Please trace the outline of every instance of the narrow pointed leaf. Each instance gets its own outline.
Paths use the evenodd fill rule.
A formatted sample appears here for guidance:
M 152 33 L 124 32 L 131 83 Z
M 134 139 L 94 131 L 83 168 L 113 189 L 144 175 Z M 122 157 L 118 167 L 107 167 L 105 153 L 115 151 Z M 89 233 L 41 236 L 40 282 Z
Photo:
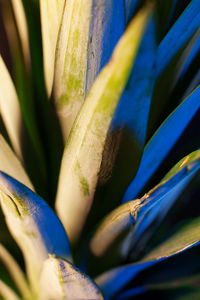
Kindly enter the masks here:
M 16 300 L 20 300 L 20 299 L 14 291 L 7 285 L 1 280 L 0 281 L 0 296 L 4 297 L 3 298 L 3 299 Z
M 22 114 L 20 108 L 18 97 L 13 83 L 2 57 L 0 57 L 0 112 L 6 128 L 11 142 L 14 149 L 16 153 L 21 160 L 23 159 L 22 150 L 22 139 L 21 141 L 22 128 L 24 125 Z
M 157 186 L 146 194 L 140 199 L 130 201 L 122 205 L 109 214 L 101 223 L 91 241 L 90 246 L 92 253 L 96 256 L 104 256 L 109 249 L 113 244 L 116 250 L 122 252 L 117 255 L 122 257 L 127 255 L 131 249 L 133 243 L 138 243 L 141 236 L 151 223 L 151 222 L 155 221 L 159 224 L 175 201 L 198 171 L 200 167 L 200 150 L 198 150 L 185 157 L 176 165 L 172 169 Z M 126 233 L 127 238 L 119 240 L 117 247 L 115 242 L 124 233 Z
M 57 300 L 65 299 L 76 300 L 80 299 L 103 300 L 103 298 L 99 289 L 86 275 L 82 273 L 68 262 L 51 256 L 44 262 L 40 278 L 40 299 L 42 300 L 59 299 Z
M 116 43 L 123 31 L 124 11 L 123 0 L 116 1 L 96 0 L 94 1 L 90 0 L 86 1 L 82 0 L 70 0 L 66 2 L 63 18 L 61 25 L 56 54 L 54 89 L 56 107 L 63 135 L 64 141 L 65 142 L 77 114 L 84 100 L 85 95 L 96 77 L 97 74 L 108 60 Z
M 57 40 L 63 12 L 65 0 L 54 1 L 54 0 L 49 1 L 47 0 L 40 0 L 40 5 L 41 19 L 42 29 L 43 49 L 44 69 L 46 88 L 48 96 L 52 95 L 51 94 L 53 82 L 54 73 L 55 53 Z
M 25 299 L 29 299 L 31 295 L 30 289 L 28 285 L 27 281 L 23 272 L 20 267 L 15 260 L 2 244 L 0 244 L 0 259 L 4 264 L 9 272 L 21 294 Z
M 11 0 L 15 17 L 16 22 L 22 47 L 23 54 L 28 70 L 30 67 L 30 57 L 29 40 L 27 23 L 24 9 L 22 0 Z
M 59 220 L 47 204 L 38 196 L 22 184 L 2 172 L 0 174 L 0 196 L 1 206 L 6 219 L 7 224 L 11 233 L 21 249 L 24 255 L 27 268 L 27 272 L 32 285 L 37 294 L 38 288 L 38 281 L 41 268 L 43 262 L 48 256 L 48 254 L 55 254 L 65 258 L 70 259 L 70 250 L 67 237 L 63 227 Z
M 159 46 L 156 66 L 157 72 L 157 77 L 159 77 L 163 71 L 173 58 L 178 52 L 187 42 L 199 28 L 200 18 L 200 8 L 198 0 L 192 0 L 191 2 L 176 22 L 162 41 Z
M 8 174 L 16 179 L 34 191 L 34 188 L 30 180 L 23 167 L 21 163 L 9 146 L 1 134 L 0 135 L 0 170 Z
M 75 122 L 65 148 L 61 168 L 57 194 L 56 207 L 59 215 L 68 233 L 71 240 L 76 240 L 82 228 L 91 206 L 94 193 L 97 181 L 106 137 L 115 109 L 120 97 L 129 75 L 149 14 L 150 7 L 145 7 L 135 18 L 128 29 L 119 42 L 109 63 L 102 71 L 96 80 L 89 93 Z M 117 71 L 120 66 L 120 72 Z
M 135 278 L 135 276 L 145 269 L 158 263 L 168 259 L 190 249 L 191 248 L 200 244 L 200 236 L 199 232 L 200 226 L 200 218 L 196 218 L 196 219 L 189 221 L 177 230 L 175 234 L 170 237 L 162 244 L 156 248 L 147 256 L 142 260 L 136 263 L 126 265 L 116 268 L 101 275 L 96 279 L 97 284 L 101 287 L 106 296 L 111 297 L 119 291 L 129 282 Z M 116 282 L 118 283 L 116 286 Z
M 190 122 L 194 116 L 200 109 L 200 103 L 199 99 L 200 95 L 200 85 L 186 100 L 181 103 L 163 123 L 151 139 L 145 148 L 140 165 L 140 167 L 135 177 L 132 182 L 129 186 L 124 196 L 123 201 L 128 201 L 136 197 L 136 196 L 142 189 L 154 173 L 158 168 L 166 156 L 173 147 Z M 166 141 L 166 136 L 167 138 L 167 144 Z

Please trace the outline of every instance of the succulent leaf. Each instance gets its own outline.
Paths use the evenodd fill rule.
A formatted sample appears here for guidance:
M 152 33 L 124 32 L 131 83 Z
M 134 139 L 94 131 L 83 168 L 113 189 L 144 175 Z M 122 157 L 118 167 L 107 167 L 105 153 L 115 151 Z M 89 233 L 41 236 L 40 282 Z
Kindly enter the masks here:
M 70 259 L 70 249 L 67 237 L 63 227 L 59 220 L 51 209 L 44 201 L 25 186 L 6 174 L 0 172 L 0 196 L 1 206 L 6 219 L 7 224 L 10 231 L 23 253 L 26 263 L 28 276 L 35 292 L 38 293 L 38 281 L 41 268 L 43 262 L 48 256 L 48 254 L 55 254 L 66 259 Z
M 20 300 L 20 299 L 16 293 L 5 283 L 1 280 L 0 281 L 0 296 L 4 297 L 3 298 L 3 299 L 16 300 Z
M 56 108 L 63 135 L 64 142 L 65 142 L 73 123 L 86 95 L 87 91 L 90 87 L 99 71 L 108 60 L 116 43 L 123 31 L 123 26 L 124 22 L 123 17 L 124 8 L 122 0 L 117 1 L 95 0 L 96 1 L 88 0 L 87 2 L 78 0 L 74 1 L 70 0 L 66 2 L 63 18 L 61 25 L 56 54 L 54 89 Z M 117 21 L 118 26 L 115 25 Z
M 97 286 L 84 274 L 83 274 L 76 268 L 66 261 L 61 259 L 51 256 L 46 260 L 44 261 L 43 266 L 41 273 L 40 280 L 40 286 L 41 290 L 39 299 L 43 300 L 58 299 L 65 299 L 76 300 L 80 299 L 103 300 L 102 294 Z
M 135 177 L 125 193 L 123 201 L 128 201 L 136 197 L 141 191 L 150 178 L 160 165 L 163 160 L 169 152 L 173 147 L 180 136 L 190 122 L 194 116 L 199 110 L 200 106 L 199 98 L 200 92 L 200 85 L 196 90 L 185 99 L 172 113 L 163 123 L 153 136 L 146 146 L 142 157 L 139 169 Z M 168 137 L 167 144 L 166 141 L 166 137 Z
M 62 17 L 65 3 L 65 0 L 54 1 L 54 0 L 48 1 L 50 0 L 40 0 L 41 21 L 43 45 L 44 68 L 46 87 L 47 93 L 50 98 L 52 89 L 54 73 L 55 55 L 57 40 Z
M 69 236 L 70 240 L 75 241 L 79 235 L 91 206 L 94 193 L 97 181 L 106 137 L 115 109 L 127 80 L 147 21 L 151 10 L 149 6 L 143 9 L 134 19 L 116 47 L 113 55 L 110 61 L 107 65 L 101 72 L 91 89 L 75 122 L 66 145 L 62 162 L 58 187 L 56 205 L 59 217 L 62 221 Z M 120 66 L 120 72 L 117 71 Z

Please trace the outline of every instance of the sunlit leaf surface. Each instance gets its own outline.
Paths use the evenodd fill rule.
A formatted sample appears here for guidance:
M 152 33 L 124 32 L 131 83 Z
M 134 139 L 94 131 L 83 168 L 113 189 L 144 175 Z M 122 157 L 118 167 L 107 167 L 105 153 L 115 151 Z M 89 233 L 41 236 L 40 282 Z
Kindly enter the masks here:
M 39 275 L 43 261 L 48 257 L 48 254 L 55 254 L 64 258 L 70 259 L 70 250 L 67 237 L 63 227 L 59 220 L 54 213 L 44 201 L 25 186 L 2 172 L 0 174 L 0 196 L 1 206 L 6 219 L 7 224 L 11 233 L 21 249 L 24 255 L 26 263 L 28 276 L 36 293 L 38 292 L 38 281 Z
M 62 162 L 58 187 L 56 205 L 58 214 L 62 221 L 69 236 L 70 240 L 76 240 L 81 230 L 91 206 L 94 193 L 97 181 L 106 137 L 114 111 L 127 81 L 131 68 L 134 59 L 149 15 L 150 7 L 145 7 L 133 20 L 130 26 L 119 42 L 110 61 L 100 74 L 92 87 L 76 120 L 73 127 L 66 145 Z M 117 72 L 120 66 L 121 71 Z
M 76 268 L 66 261 L 51 256 L 44 262 L 43 266 L 40 279 L 40 287 L 41 289 L 40 294 L 41 300 L 62 299 L 79 300 L 77 299 L 85 300 L 83 299 L 99 300 L 103 300 L 102 294 L 97 286 L 84 274 L 83 274 Z

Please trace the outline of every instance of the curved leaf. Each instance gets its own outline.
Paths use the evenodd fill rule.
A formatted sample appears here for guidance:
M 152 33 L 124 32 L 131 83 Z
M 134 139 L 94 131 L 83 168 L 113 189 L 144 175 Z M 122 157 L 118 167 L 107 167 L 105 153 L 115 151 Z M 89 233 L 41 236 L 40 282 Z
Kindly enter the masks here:
M 58 117 L 60 122 L 64 140 L 65 142 L 78 112 L 84 100 L 86 93 L 95 79 L 97 74 L 110 57 L 112 51 L 124 28 L 122 25 L 124 8 L 122 0 L 117 1 L 95 0 L 96 1 L 89 0 L 85 2 L 84 0 L 68 0 L 66 3 L 59 36 L 56 54 L 54 88 L 55 100 Z M 116 28 L 116 22 L 118 22 L 118 26 Z
M 56 205 L 58 213 L 68 233 L 71 240 L 76 240 L 82 228 L 91 206 L 94 193 L 97 181 L 106 137 L 115 109 L 127 80 L 147 21 L 149 16 L 150 8 L 148 5 L 136 16 L 128 29 L 119 42 L 110 61 L 97 78 L 89 93 L 75 122 L 66 145 L 62 162 L 58 187 Z M 120 73 L 118 71 L 120 66 Z
M 55 299 L 62 300 L 66 299 L 75 300 L 91 299 L 92 300 L 104 300 L 99 289 L 85 274 L 83 274 L 77 269 L 69 263 L 61 259 L 50 256 L 44 263 L 41 273 L 40 280 L 40 299 L 45 300 Z
M 48 256 L 48 254 L 55 254 L 64 258 L 70 259 L 70 249 L 67 237 L 63 227 L 59 220 L 51 209 L 42 199 L 22 184 L 0 171 L 0 196 L 1 206 L 6 219 L 7 224 L 11 233 L 21 249 L 24 256 L 27 268 L 28 276 L 35 292 L 38 293 L 38 281 L 41 268 L 43 262 Z
M 160 127 L 148 143 L 144 151 L 138 172 L 132 182 L 129 186 L 124 196 L 123 201 L 128 201 L 136 197 L 137 194 L 141 192 L 144 187 L 153 174 L 158 168 L 166 156 L 173 147 L 185 129 L 192 119 L 195 114 L 199 111 L 200 105 L 199 97 L 200 95 L 200 85 L 186 100 L 179 105 L 165 121 Z M 166 141 L 166 136 L 167 138 L 167 144 Z
M 182 14 L 177 21 L 172 27 L 160 44 L 158 50 L 156 68 L 157 77 L 159 77 L 169 63 L 178 52 L 186 43 L 193 35 L 199 27 L 200 19 L 200 8 L 198 0 L 192 0 L 191 2 Z
M 20 300 L 20 299 L 14 291 L 7 285 L 1 280 L 0 281 L 0 297 L 1 295 L 4 299 L 15 300 Z
M 116 268 L 101 275 L 96 279 L 97 284 L 100 286 L 107 297 L 111 297 L 119 291 L 138 274 L 145 269 L 156 264 L 181 253 L 195 246 L 200 244 L 200 218 L 195 218 L 197 219 L 189 221 L 185 224 L 174 234 L 142 260 L 132 264 L 126 265 Z
M 43 50 L 44 69 L 46 88 L 48 96 L 50 97 L 52 89 L 54 73 L 55 54 L 58 35 L 65 3 L 65 0 L 57 0 L 59 1 L 51 0 L 52 1 L 46 0 L 40 0 L 41 23 L 42 27 Z
M 16 179 L 34 191 L 34 188 L 30 180 L 23 167 L 21 163 L 11 149 L 1 134 L 0 135 L 0 170 L 8 174 Z
M 125 257 L 130 253 L 133 244 L 139 245 L 141 236 L 154 220 L 159 224 L 175 201 L 179 196 L 200 168 L 200 150 L 198 150 L 185 157 L 177 164 L 173 168 L 155 188 L 151 190 L 140 199 L 130 201 L 122 205 L 109 214 L 102 222 L 98 228 L 90 243 L 90 249 L 95 256 L 105 256 L 108 250 L 113 246 L 113 252 L 115 248 L 118 252 L 118 256 Z M 125 233 L 125 238 L 121 238 Z M 115 242 L 119 239 L 117 245 Z

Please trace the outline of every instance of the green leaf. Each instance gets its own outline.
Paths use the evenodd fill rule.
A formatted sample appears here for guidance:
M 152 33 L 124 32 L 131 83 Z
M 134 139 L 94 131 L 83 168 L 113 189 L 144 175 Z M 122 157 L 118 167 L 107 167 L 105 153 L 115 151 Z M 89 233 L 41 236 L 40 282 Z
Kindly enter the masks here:
M 41 273 L 40 280 L 40 296 L 42 300 L 59 299 L 85 299 L 104 300 L 99 289 L 86 275 L 82 273 L 68 262 L 60 259 L 53 256 L 50 256 L 44 263 Z
M 75 241 L 79 235 L 91 206 L 100 168 L 105 140 L 114 112 L 126 83 L 143 33 L 151 9 L 148 5 L 137 15 L 117 45 L 110 61 L 97 78 L 88 95 L 74 124 L 67 142 L 64 152 L 61 168 L 57 194 L 56 207 L 59 215 L 69 235 L 71 241 Z
M 22 184 L 0 171 L 0 196 L 1 206 L 9 229 L 12 235 L 21 249 L 25 259 L 27 269 L 27 273 L 34 292 L 37 294 L 39 288 L 38 284 L 39 276 L 43 262 L 48 256 L 48 254 L 55 254 L 67 259 L 71 259 L 70 249 L 67 237 L 63 227 L 59 220 L 47 204 L 38 196 Z
M 27 69 L 30 69 L 31 58 L 30 57 L 29 40 L 27 23 L 24 9 L 22 0 L 11 0 L 17 26 L 21 43 L 22 47 L 23 54 Z
M 6 173 L 15 178 L 22 183 L 34 191 L 34 188 L 30 180 L 23 167 L 21 163 L 9 146 L 1 134 L 0 135 L 0 170 Z
M 51 0 L 40 0 L 41 23 L 42 27 L 43 50 L 44 69 L 46 88 L 48 96 L 52 95 L 51 94 L 53 82 L 54 72 L 55 55 L 57 39 L 58 39 L 58 34 L 61 22 L 63 11 L 65 3 L 65 0 L 57 0 L 59 1 Z

